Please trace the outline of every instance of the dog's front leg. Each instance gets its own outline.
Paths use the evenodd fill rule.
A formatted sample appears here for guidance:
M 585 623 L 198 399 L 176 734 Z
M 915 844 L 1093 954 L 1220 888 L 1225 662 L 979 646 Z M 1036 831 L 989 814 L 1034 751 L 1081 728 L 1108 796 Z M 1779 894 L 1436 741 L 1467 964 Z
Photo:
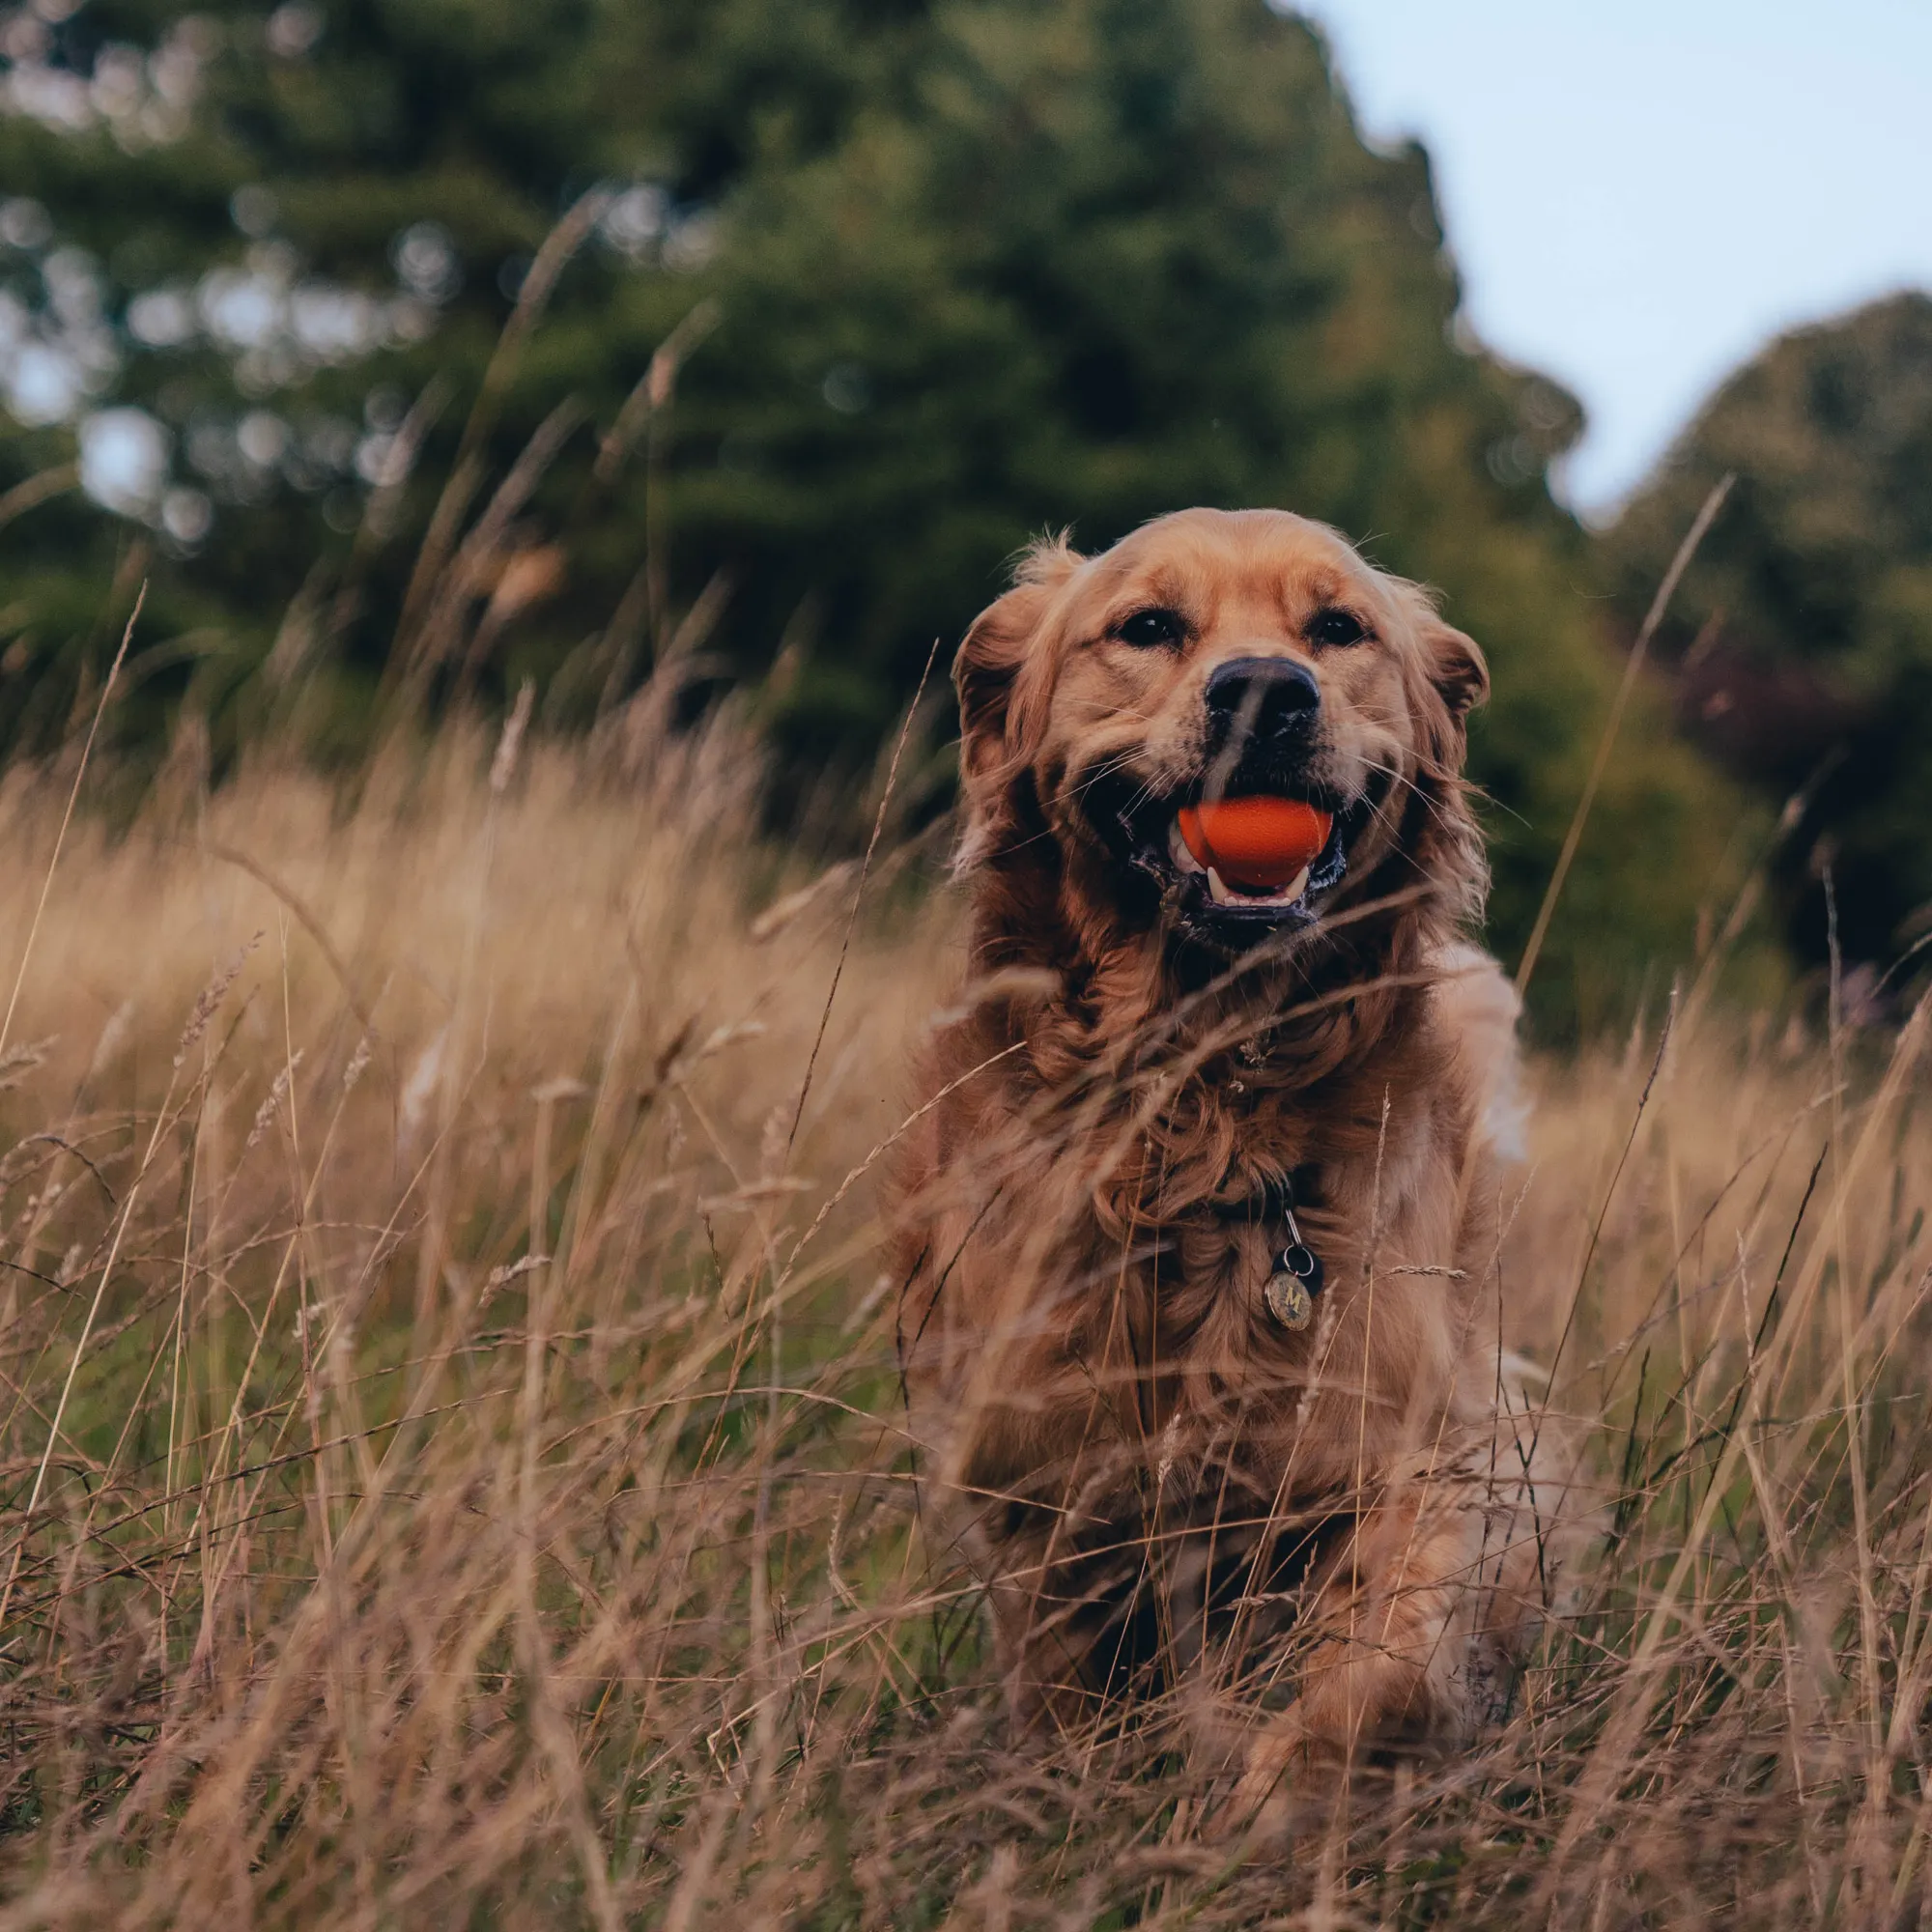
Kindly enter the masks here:
M 1315 1592 L 1296 1635 L 1295 1700 L 1251 1739 L 1231 1810 L 1235 1826 L 1251 1819 L 1278 1786 L 1306 1785 L 1369 1747 L 1399 1743 L 1450 1745 L 1469 1733 L 1475 1701 L 1471 1663 L 1488 1596 L 1481 1579 L 1496 1554 L 1486 1548 L 1491 1526 L 1481 1479 L 1459 1473 L 1417 1475 L 1367 1510 Z

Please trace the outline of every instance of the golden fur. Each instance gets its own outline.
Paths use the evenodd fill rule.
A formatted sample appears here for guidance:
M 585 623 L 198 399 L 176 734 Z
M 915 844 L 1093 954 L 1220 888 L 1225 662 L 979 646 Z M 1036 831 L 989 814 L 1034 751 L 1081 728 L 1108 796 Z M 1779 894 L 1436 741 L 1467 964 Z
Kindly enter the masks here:
M 1496 1268 L 1499 1178 L 1485 1120 L 1513 1074 L 1515 998 L 1491 960 L 1458 940 L 1486 885 L 1479 838 L 1461 779 L 1464 713 L 1487 690 L 1481 654 L 1414 587 L 1375 571 L 1328 528 L 1281 513 L 1194 511 L 1160 519 L 1092 559 L 1047 542 L 971 630 L 957 657 L 965 811 L 960 862 L 974 905 L 967 1002 L 925 1054 L 921 1136 L 898 1179 L 903 1356 L 927 1500 L 983 1578 L 1011 1705 L 1024 1721 L 1073 1721 L 1118 1692 L 1174 1690 L 1218 1734 L 1243 1735 L 1251 1799 L 1292 1766 L 1374 1744 L 1464 1736 L 1495 1695 L 1539 1577 L 1524 1445 L 1498 1407 Z M 1232 660 L 1291 659 L 1320 687 L 1319 731 L 1293 739 L 1296 774 L 1348 826 L 1346 876 L 1280 925 L 1236 919 L 1232 936 L 1131 831 L 1159 801 L 1214 791 L 1246 748 L 1216 749 L 1204 692 Z M 1268 1317 L 1262 1290 L 1280 1241 L 1266 1189 L 1300 1171 L 1300 1229 L 1327 1269 L 1312 1324 L 1294 1333 Z M 1148 610 L 1185 635 L 1152 648 L 1122 640 Z

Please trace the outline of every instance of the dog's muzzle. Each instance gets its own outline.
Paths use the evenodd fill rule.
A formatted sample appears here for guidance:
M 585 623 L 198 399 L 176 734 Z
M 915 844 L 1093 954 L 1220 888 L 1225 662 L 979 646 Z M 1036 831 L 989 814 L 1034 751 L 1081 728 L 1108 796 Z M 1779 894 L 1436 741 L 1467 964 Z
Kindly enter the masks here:
M 1168 793 L 1154 793 L 1124 771 L 1111 770 L 1075 787 L 1097 833 L 1126 868 L 1152 888 L 1182 932 L 1223 951 L 1241 951 L 1271 932 L 1314 925 L 1321 902 L 1346 877 L 1350 843 L 1375 812 L 1380 787 L 1349 797 L 1316 775 L 1325 761 L 1321 696 L 1313 669 L 1296 658 L 1249 656 L 1227 661 L 1214 668 L 1204 690 L 1203 766 L 1196 781 Z M 1266 889 L 1228 877 L 1190 848 L 1179 823 L 1181 810 L 1204 802 L 1258 796 L 1302 800 L 1332 817 L 1328 838 L 1293 877 Z

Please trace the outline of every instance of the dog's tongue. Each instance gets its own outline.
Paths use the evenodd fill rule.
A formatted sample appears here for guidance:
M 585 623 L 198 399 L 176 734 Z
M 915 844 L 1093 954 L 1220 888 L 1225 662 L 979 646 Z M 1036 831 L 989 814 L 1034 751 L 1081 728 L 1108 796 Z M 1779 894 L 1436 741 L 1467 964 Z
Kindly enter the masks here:
M 1324 848 L 1332 826 L 1332 815 L 1302 800 L 1262 795 L 1213 801 L 1180 809 L 1177 818 L 1181 836 L 1196 862 L 1215 869 L 1227 883 L 1256 891 L 1277 891 L 1289 885 Z

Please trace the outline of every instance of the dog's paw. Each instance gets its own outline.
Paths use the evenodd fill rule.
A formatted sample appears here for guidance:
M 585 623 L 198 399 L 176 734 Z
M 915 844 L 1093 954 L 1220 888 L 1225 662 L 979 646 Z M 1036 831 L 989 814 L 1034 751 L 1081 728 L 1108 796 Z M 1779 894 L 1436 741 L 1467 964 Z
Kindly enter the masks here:
M 1239 1840 L 1255 1846 L 1277 1844 L 1290 1838 L 1319 1771 L 1328 1754 L 1291 1712 L 1254 1734 L 1248 1741 L 1233 1790 L 1206 1814 L 1200 1834 L 1209 1842 L 1226 1845 Z

